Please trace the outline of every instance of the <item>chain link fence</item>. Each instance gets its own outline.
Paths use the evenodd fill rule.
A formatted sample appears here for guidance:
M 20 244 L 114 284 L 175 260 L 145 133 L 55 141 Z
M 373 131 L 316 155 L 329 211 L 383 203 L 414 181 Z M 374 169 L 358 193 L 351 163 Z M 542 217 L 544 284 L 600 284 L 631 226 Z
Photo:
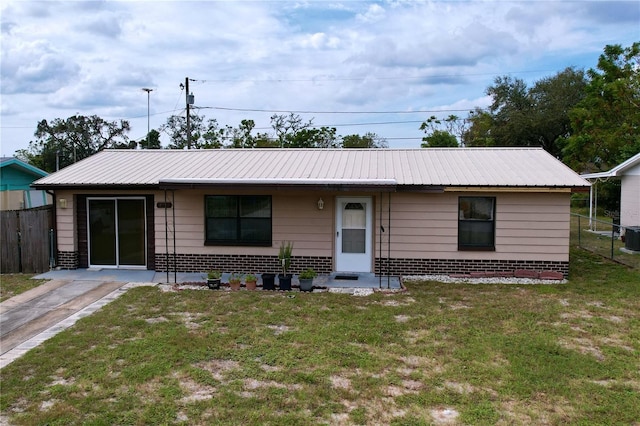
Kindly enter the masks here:
M 634 227 L 620 226 L 618 216 L 605 212 L 606 220 L 593 218 L 575 213 L 571 213 L 571 232 L 570 236 L 572 245 L 577 245 L 582 248 L 631 267 L 640 270 L 640 226 Z

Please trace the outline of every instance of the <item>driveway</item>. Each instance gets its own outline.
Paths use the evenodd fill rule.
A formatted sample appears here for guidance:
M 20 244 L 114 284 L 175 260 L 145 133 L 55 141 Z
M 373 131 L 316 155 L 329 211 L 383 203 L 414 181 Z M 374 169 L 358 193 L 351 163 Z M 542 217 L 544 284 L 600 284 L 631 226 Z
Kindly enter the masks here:
M 0 303 L 0 368 L 1 368 L 51 336 L 55 333 L 46 331 L 56 325 L 124 286 L 126 283 L 113 281 L 109 282 L 97 281 L 74 281 L 54 280 Z M 31 342 L 35 337 L 42 334 L 41 339 Z

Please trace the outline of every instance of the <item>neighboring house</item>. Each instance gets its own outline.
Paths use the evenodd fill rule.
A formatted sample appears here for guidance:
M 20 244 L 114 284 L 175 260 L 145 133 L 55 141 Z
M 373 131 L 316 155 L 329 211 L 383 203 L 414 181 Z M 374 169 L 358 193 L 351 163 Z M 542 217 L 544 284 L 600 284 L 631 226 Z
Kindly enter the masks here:
M 34 190 L 29 186 L 34 181 L 48 175 L 48 173 L 25 162 L 13 157 L 2 157 L 0 160 L 0 210 L 15 210 L 43 206 L 52 202 L 52 197 L 41 190 Z
M 583 174 L 582 177 L 592 182 L 593 184 L 590 194 L 590 219 L 596 216 L 594 210 L 597 197 L 597 182 L 612 179 L 621 179 L 620 212 L 620 225 L 624 227 L 640 226 L 640 152 L 632 157 L 608 171 L 595 173 Z
M 284 240 L 294 243 L 292 273 L 310 267 L 323 274 L 334 272 L 373 272 L 390 275 L 464 273 L 475 271 L 507 271 L 521 268 L 568 273 L 571 191 L 588 191 L 589 183 L 542 149 L 520 148 L 435 149 L 342 149 L 105 150 L 36 182 L 33 187 L 55 191 L 58 263 L 62 268 L 99 267 L 189 271 L 218 269 L 229 272 L 278 272 L 278 248 Z

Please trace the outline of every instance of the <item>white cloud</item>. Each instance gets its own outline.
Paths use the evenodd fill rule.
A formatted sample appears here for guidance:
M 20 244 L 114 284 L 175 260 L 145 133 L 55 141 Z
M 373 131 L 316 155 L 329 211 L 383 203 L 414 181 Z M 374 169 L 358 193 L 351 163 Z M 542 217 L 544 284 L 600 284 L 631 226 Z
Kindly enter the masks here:
M 106 119 L 131 119 L 133 138 L 146 133 L 147 96 L 139 88 L 151 86 L 151 127 L 158 128 L 171 113 L 181 113 L 185 96 L 178 86 L 187 77 L 199 80 L 190 84 L 198 106 L 311 111 L 398 111 L 472 108 L 474 102 L 485 102 L 484 91 L 496 76 L 512 72 L 529 80 L 545 77 L 572 65 L 593 67 L 605 44 L 618 43 L 625 45 L 640 39 L 638 2 L 585 2 L 581 8 L 563 1 L 526 2 L 446 1 L 281 1 L 277 2 L 173 1 L 90 1 L 30 2 L 7 0 L 0 7 L 2 38 L 2 155 L 27 146 L 39 119 L 65 118 L 76 113 L 99 115 Z M 339 127 L 338 134 L 374 132 L 387 137 L 415 137 L 414 146 L 420 146 L 418 124 Z M 271 112 L 250 112 L 203 109 L 199 113 L 235 127 L 244 118 L 254 119 L 258 126 L 268 126 Z M 381 122 L 378 115 L 308 114 L 318 124 Z M 418 114 L 407 117 L 390 114 L 385 121 L 409 121 L 424 118 Z

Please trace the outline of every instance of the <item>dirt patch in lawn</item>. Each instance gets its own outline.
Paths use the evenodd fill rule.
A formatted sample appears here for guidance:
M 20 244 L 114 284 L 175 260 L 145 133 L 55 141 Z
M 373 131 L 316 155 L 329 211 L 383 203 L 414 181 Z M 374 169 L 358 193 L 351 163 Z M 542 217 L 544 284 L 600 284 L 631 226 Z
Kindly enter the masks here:
M 225 373 L 230 371 L 235 370 L 240 368 L 240 364 L 236 361 L 230 360 L 218 360 L 214 359 L 214 360 L 205 361 L 195 364 L 195 367 L 205 370 L 211 373 L 214 379 L 221 381 L 225 381 Z

